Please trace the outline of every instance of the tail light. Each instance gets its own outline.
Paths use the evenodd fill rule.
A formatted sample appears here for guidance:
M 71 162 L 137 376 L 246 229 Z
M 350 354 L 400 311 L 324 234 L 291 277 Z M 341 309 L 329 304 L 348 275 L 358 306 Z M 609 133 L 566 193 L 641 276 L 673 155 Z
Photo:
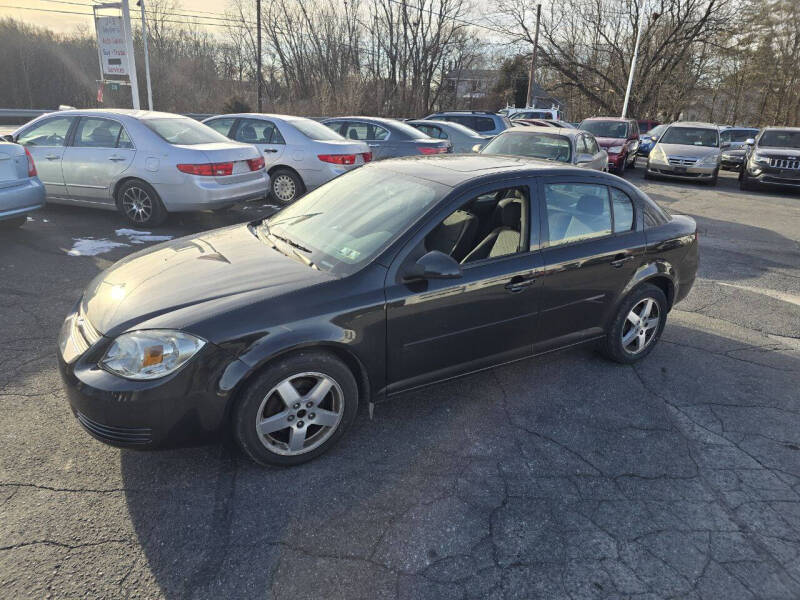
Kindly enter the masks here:
M 27 157 L 28 165 L 28 177 L 33 177 L 37 176 L 37 172 L 34 161 L 32 156 L 27 148 L 25 148 L 25 152 Z
M 370 162 L 372 159 L 372 154 L 371 152 L 367 152 L 361 154 L 365 163 Z
M 427 155 L 440 154 L 447 153 L 447 146 L 436 147 L 424 146 L 420 146 L 419 149 L 422 155 Z
M 189 174 L 203 176 L 225 176 L 233 174 L 233 162 L 225 162 L 223 163 L 186 164 L 178 164 L 177 167 L 179 171 Z
M 265 160 L 262 155 L 258 158 L 254 159 L 250 159 L 247 161 L 251 171 L 257 171 L 265 167 Z
M 351 165 L 355 164 L 356 158 L 356 154 L 322 154 L 318 155 L 318 159 L 324 162 L 340 165 Z

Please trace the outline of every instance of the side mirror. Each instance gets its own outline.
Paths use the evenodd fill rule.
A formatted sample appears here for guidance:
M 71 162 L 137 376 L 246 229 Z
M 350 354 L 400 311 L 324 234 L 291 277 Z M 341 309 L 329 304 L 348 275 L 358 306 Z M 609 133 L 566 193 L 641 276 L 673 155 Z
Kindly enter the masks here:
M 474 144 L 472 148 L 472 152 L 477 153 L 479 153 L 482 147 L 482 144 Z
M 417 260 L 414 264 L 407 267 L 404 271 L 403 276 L 404 280 L 425 279 L 451 279 L 458 278 L 462 276 L 461 266 L 452 257 L 437 250 L 434 250 L 427 253 Z
M 753 138 L 749 138 L 745 141 L 745 145 L 752 146 L 755 144 L 755 139 Z
M 15 143 L 14 137 L 12 134 L 1 135 L 0 138 L 4 141 L 13 143 L 14 141 Z

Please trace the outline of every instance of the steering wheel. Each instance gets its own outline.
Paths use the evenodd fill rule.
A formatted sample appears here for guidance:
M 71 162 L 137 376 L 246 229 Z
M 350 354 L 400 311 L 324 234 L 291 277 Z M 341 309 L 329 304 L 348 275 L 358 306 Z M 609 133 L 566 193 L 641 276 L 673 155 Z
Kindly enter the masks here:
M 569 158 L 569 152 L 565 149 L 561 149 L 563 150 L 559 150 L 555 158 L 556 161 L 563 162 L 567 162 Z
M 58 134 L 54 133 L 46 138 L 48 144 L 64 145 L 65 138 Z

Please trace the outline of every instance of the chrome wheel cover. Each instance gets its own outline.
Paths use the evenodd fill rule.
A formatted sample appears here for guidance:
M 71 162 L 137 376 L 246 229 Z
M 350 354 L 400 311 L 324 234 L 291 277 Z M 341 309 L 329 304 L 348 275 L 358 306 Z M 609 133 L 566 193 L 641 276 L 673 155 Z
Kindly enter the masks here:
M 145 223 L 152 217 L 153 211 L 153 201 L 147 191 L 140 187 L 136 186 L 132 186 L 127 189 L 123 195 L 122 204 L 125 215 L 131 220 L 137 223 Z
M 289 175 L 279 175 L 272 180 L 272 187 L 273 193 L 281 202 L 290 202 L 295 198 L 297 190 L 294 180 Z
M 344 410 L 344 397 L 340 386 L 331 376 L 315 372 L 303 372 L 286 378 L 270 390 L 264 397 L 256 414 L 255 425 L 259 439 L 269 451 L 286 456 L 295 456 L 309 452 L 318 447 L 331 437 L 341 422 Z
M 629 312 L 623 325 L 621 336 L 622 349 L 631 354 L 639 354 L 653 342 L 660 322 L 660 307 L 655 299 L 648 297 L 636 303 Z

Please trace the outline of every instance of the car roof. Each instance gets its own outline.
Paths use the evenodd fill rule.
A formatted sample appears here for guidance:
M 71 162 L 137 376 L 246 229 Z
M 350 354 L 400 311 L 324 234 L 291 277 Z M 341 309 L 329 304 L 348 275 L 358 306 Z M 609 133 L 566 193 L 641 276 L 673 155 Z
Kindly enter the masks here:
M 100 117 L 107 116 L 127 116 L 139 120 L 167 118 L 192 118 L 183 115 L 172 113 L 156 111 L 125 109 L 78 109 L 74 110 L 55 111 L 46 115 L 94 116 Z
M 566 174 L 583 176 L 606 175 L 598 171 L 589 173 L 586 169 L 564 165 L 556 165 L 552 162 L 530 158 L 506 155 L 449 154 L 434 156 L 417 156 L 391 159 L 370 163 L 363 168 L 374 168 L 385 169 L 417 178 L 432 181 L 454 187 L 500 174 L 525 176 L 540 174 L 553 175 Z
M 303 119 L 304 120 L 314 120 L 304 117 L 295 115 L 249 112 L 251 113 L 231 113 L 216 115 L 205 120 L 220 118 L 262 118 L 274 120 L 280 120 L 289 122 Z
M 789 131 L 800 131 L 800 127 L 793 127 L 785 126 L 787 127 L 779 126 L 769 126 L 762 129 L 764 130 L 768 130 Z
M 619 117 L 600 116 L 596 117 L 590 117 L 583 120 L 582 122 L 589 121 L 606 121 L 625 122 L 636 121 L 636 119 Z
M 669 126 L 677 126 L 686 127 L 703 128 L 717 130 L 719 130 L 718 126 L 707 122 L 683 121 L 675 121 L 677 122 L 670 123 Z
M 574 128 L 563 128 L 544 126 L 538 126 L 534 125 L 522 126 L 514 125 L 510 128 L 508 128 L 499 134 L 498 136 L 505 134 L 508 132 L 539 133 L 543 133 L 553 135 L 561 135 L 567 137 L 576 137 L 588 133 L 588 132 Z

